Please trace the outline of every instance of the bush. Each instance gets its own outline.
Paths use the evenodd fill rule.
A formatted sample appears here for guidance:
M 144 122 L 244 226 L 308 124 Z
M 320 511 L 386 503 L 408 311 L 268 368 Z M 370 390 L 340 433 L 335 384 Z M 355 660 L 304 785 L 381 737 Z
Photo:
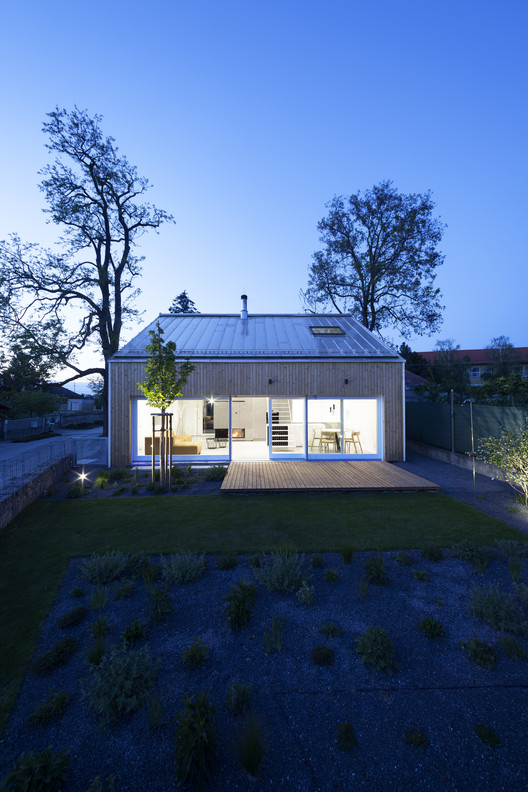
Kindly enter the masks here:
M 158 588 L 151 587 L 148 592 L 149 604 L 148 609 L 150 617 L 157 622 L 164 621 L 172 613 L 174 609 L 170 592 L 164 582 Z
M 99 616 L 97 620 L 90 627 L 90 631 L 92 638 L 97 639 L 101 639 L 105 637 L 110 628 L 108 622 L 108 618 Z
M 352 545 L 345 544 L 341 549 L 342 558 L 345 565 L 350 565 L 355 551 Z
M 246 579 L 243 579 L 232 586 L 228 594 L 221 599 L 227 603 L 222 614 L 226 617 L 231 628 L 235 630 L 240 629 L 247 626 L 253 612 L 256 590 L 255 584 L 247 582 Z
M 498 640 L 498 644 L 501 650 L 509 657 L 513 659 L 522 660 L 526 660 L 526 651 L 523 645 L 511 635 L 507 635 L 503 636 L 500 636 Z
M 423 617 L 419 624 L 418 628 L 424 635 L 431 639 L 440 638 L 445 638 L 446 632 L 441 622 L 431 617 Z
M 409 566 L 413 564 L 413 559 L 408 553 L 400 552 L 394 557 L 397 563 L 403 566 Z
M 256 778 L 265 752 L 266 742 L 260 723 L 252 714 L 237 735 L 236 742 L 236 751 L 242 766 L 250 778 Z
M 443 551 L 441 547 L 434 545 L 422 547 L 421 556 L 426 560 L 434 562 L 440 562 L 443 558 Z
M 71 499 L 81 498 L 83 496 L 84 492 L 83 488 L 81 484 L 74 484 L 67 489 L 66 494 L 66 498 Z
M 424 569 L 414 569 L 412 570 L 413 574 L 413 578 L 418 581 L 423 582 L 428 582 L 430 579 L 428 572 Z
M 322 566 L 323 564 L 323 558 L 321 554 L 319 553 L 313 553 L 310 559 L 310 566 L 313 568 L 318 568 Z
M 311 657 L 312 655 L 312 661 L 314 665 L 326 666 L 334 664 L 334 650 L 328 647 L 324 646 L 315 646 L 312 650 Z
M 119 551 L 110 551 L 101 555 L 95 554 L 84 561 L 80 568 L 80 573 L 89 583 L 98 584 L 110 584 L 127 573 L 131 557 Z
M 228 689 L 227 700 L 227 708 L 235 715 L 242 715 L 249 707 L 253 697 L 253 692 L 251 686 L 237 681 L 233 681 Z
M 337 746 L 339 750 L 346 752 L 351 753 L 357 744 L 357 740 L 353 726 L 350 722 L 342 722 L 338 723 L 337 732 Z
M 482 742 L 486 745 L 490 747 L 496 747 L 500 745 L 501 741 L 497 734 L 488 726 L 484 724 L 475 724 L 474 730 L 477 735 Z
M 204 783 L 212 779 L 212 770 L 216 756 L 217 740 L 217 719 L 215 707 L 208 702 L 209 693 L 203 692 L 198 696 L 184 697 L 184 706 L 176 716 L 177 724 L 177 729 L 175 737 L 176 779 L 182 786 L 188 784 L 196 789 L 200 789 Z
M 238 562 L 238 558 L 235 552 L 229 554 L 219 555 L 217 561 L 217 568 L 224 571 L 232 569 L 236 567 Z
M 128 580 L 114 585 L 114 597 L 116 600 L 127 599 L 130 597 L 135 587 L 135 583 L 134 580 Z
M 77 626 L 84 620 L 88 612 L 88 607 L 81 605 L 74 608 L 60 618 L 57 625 L 62 629 Z
M 472 637 L 470 640 L 459 642 L 462 649 L 470 660 L 481 667 L 491 670 L 495 668 L 496 662 L 496 657 L 494 649 L 491 644 L 486 644 L 476 637 Z
M 130 643 L 141 640 L 145 637 L 145 624 L 141 621 L 136 619 L 127 625 L 123 631 L 122 636 L 122 640 L 126 642 Z
M 182 654 L 182 662 L 187 669 L 195 669 L 202 665 L 206 660 L 210 651 L 208 646 L 205 643 L 201 637 L 194 636 L 190 645 Z
M 153 687 L 157 674 L 159 661 L 153 662 L 146 647 L 136 650 L 129 650 L 125 644 L 113 648 L 102 659 L 98 666 L 92 666 L 91 677 L 86 684 L 83 693 L 91 708 L 101 719 L 102 726 L 106 726 L 142 706 Z
M 495 465 L 499 470 L 499 477 L 508 482 L 523 498 L 524 503 L 528 508 L 528 418 L 519 432 L 514 432 L 504 429 L 499 437 L 488 437 L 479 439 L 477 457 Z
M 303 556 L 286 550 L 278 550 L 265 557 L 263 563 L 259 569 L 254 569 L 254 574 L 257 580 L 265 586 L 270 591 L 290 592 L 295 591 L 301 586 L 304 580 L 304 576 L 302 570 Z
M 307 606 L 311 606 L 313 602 L 314 590 L 314 586 L 309 586 L 307 582 L 303 581 L 301 588 L 297 592 L 296 597 L 300 603 Z
M 340 577 L 339 573 L 335 569 L 331 568 L 328 568 L 324 570 L 323 576 L 326 581 L 332 582 L 336 582 L 338 581 Z
M 58 667 L 67 663 L 78 647 L 78 643 L 74 637 L 64 637 L 54 644 L 52 648 L 37 658 L 33 664 L 33 672 L 37 675 L 49 674 Z
M 6 792 L 58 792 L 63 788 L 63 784 L 66 778 L 66 769 L 70 762 L 65 751 L 54 754 L 49 747 L 38 753 L 31 751 L 20 755 L 10 772 L 4 776 L 0 782 L 0 788 Z
M 513 595 L 503 590 L 499 586 L 491 585 L 483 588 L 473 587 L 470 592 L 471 611 L 477 618 L 498 630 L 517 634 L 528 635 L 528 624 L 524 618 L 523 610 Z
M 394 649 L 392 643 L 382 628 L 374 627 L 369 627 L 357 641 L 357 646 L 356 650 L 359 655 L 362 664 L 370 664 L 379 670 L 384 672 L 391 676 L 394 668 L 399 667 L 394 659 Z
M 404 743 L 411 746 L 415 748 L 421 748 L 426 749 L 429 745 L 429 741 L 427 737 L 422 729 L 408 728 L 405 732 L 403 738 L 402 737 Z
M 389 580 L 387 572 L 387 566 L 379 552 L 378 554 L 372 554 L 370 558 L 364 563 L 365 576 L 368 583 L 381 586 L 386 586 L 389 584 Z
M 341 636 L 343 633 L 343 629 L 332 621 L 322 624 L 319 630 L 326 638 Z
M 48 696 L 44 703 L 37 707 L 31 715 L 28 720 L 29 725 L 33 726 L 38 725 L 45 725 L 55 718 L 59 718 L 64 712 L 71 700 L 71 695 L 68 691 L 59 690 L 54 694 Z
M 106 653 L 106 644 L 103 638 L 98 638 L 88 651 L 86 656 L 90 666 L 98 666 L 101 662 Z
M 488 550 L 484 548 L 470 544 L 460 544 L 452 547 L 450 551 L 453 556 L 463 561 L 471 563 L 478 572 L 483 573 L 486 571 L 490 558 L 490 554 Z
M 203 481 L 222 481 L 225 477 L 227 473 L 227 468 L 222 465 L 215 465 L 206 469 L 203 475 Z
M 197 555 L 190 553 L 178 553 L 161 559 L 163 578 L 170 583 L 182 584 L 198 580 L 203 574 L 207 568 L 207 564 L 204 555 Z

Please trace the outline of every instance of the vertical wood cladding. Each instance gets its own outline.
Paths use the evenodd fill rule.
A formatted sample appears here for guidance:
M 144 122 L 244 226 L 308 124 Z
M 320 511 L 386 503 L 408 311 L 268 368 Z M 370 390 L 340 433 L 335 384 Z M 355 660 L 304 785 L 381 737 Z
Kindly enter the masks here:
M 397 461 L 403 459 L 403 387 L 402 364 L 397 362 L 283 362 L 219 362 L 198 363 L 182 393 L 184 397 L 204 398 L 210 396 L 272 396 L 293 397 L 297 396 L 318 397 L 382 397 L 382 413 L 384 460 Z M 144 378 L 144 363 L 122 361 L 111 363 L 111 449 L 113 465 L 127 465 L 131 459 L 131 401 L 134 396 L 142 396 L 136 385 Z

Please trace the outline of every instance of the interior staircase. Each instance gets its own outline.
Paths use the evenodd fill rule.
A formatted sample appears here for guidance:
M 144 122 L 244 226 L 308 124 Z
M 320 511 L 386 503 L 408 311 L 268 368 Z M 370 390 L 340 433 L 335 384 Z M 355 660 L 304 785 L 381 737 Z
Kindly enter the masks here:
M 291 402 L 287 399 L 272 399 L 272 448 L 274 452 L 291 452 L 295 450 L 295 445 L 289 443 L 293 442 L 294 438 L 290 436 L 290 426 L 292 422 L 291 407 Z

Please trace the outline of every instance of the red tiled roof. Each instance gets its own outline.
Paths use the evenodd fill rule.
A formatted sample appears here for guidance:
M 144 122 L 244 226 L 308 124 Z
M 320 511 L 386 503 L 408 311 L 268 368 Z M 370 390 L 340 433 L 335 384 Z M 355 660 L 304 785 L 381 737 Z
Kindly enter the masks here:
M 469 358 L 469 363 L 473 365 L 490 365 L 494 361 L 489 357 L 493 350 L 485 349 L 471 349 L 469 350 L 461 349 L 454 352 L 454 359 L 462 362 L 462 358 L 466 357 Z M 516 364 L 528 363 L 528 347 L 519 347 L 507 351 L 510 352 L 509 361 Z M 437 351 L 428 351 L 426 352 L 419 352 L 429 363 L 434 363 L 435 357 L 440 353 Z

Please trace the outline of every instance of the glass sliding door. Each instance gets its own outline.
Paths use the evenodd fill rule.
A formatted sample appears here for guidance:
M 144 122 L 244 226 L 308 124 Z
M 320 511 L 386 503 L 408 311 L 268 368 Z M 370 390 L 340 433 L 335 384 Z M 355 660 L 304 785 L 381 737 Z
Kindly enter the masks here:
M 343 400 L 344 453 L 348 455 L 354 455 L 375 456 L 380 455 L 378 419 L 379 405 L 378 399 L 347 399 Z
M 307 453 L 308 457 L 343 457 L 382 458 L 380 418 L 381 412 L 381 403 L 378 398 L 336 399 L 308 399 L 308 444 Z
M 268 441 L 270 445 L 270 458 L 276 458 L 294 457 L 304 458 L 305 452 L 305 398 L 271 398 L 269 402 L 269 407 L 267 418 Z M 269 418 L 270 413 L 272 418 L 270 427 Z

